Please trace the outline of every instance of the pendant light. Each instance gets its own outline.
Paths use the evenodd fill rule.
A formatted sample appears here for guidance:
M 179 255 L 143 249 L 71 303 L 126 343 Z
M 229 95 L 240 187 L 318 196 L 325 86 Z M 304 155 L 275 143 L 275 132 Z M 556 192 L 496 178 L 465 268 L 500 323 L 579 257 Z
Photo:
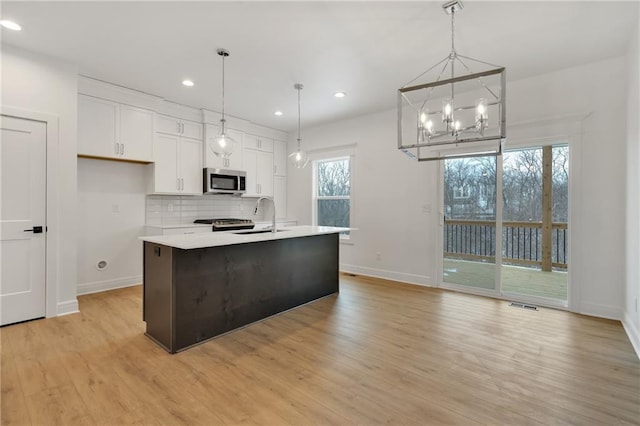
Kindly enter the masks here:
M 217 49 L 217 54 L 222 57 L 222 113 L 220 123 L 220 128 L 218 133 L 209 146 L 215 155 L 224 158 L 228 158 L 233 152 L 236 146 L 236 142 L 226 134 L 225 105 L 225 60 L 230 54 L 228 50 L 223 48 Z
M 290 162 L 294 167 L 299 168 L 304 168 L 308 164 L 309 160 L 308 154 L 304 151 L 301 150 L 301 140 L 300 107 L 300 91 L 304 88 L 303 84 L 298 83 L 293 86 L 298 92 L 298 128 L 297 147 L 297 151 L 292 152 L 288 157 Z

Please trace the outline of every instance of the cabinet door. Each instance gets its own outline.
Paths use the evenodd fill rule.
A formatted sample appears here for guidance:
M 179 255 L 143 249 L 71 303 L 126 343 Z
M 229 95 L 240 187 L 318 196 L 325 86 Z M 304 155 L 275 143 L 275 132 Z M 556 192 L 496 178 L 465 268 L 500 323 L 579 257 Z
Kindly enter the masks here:
M 274 141 L 274 175 L 279 176 L 286 176 L 287 166 L 287 143 L 280 141 Z
M 154 188 L 153 192 L 159 193 L 179 194 L 178 169 L 178 150 L 179 138 L 175 136 L 161 134 L 157 134 L 154 141 L 154 154 L 155 158 L 154 171 Z
M 202 142 L 192 139 L 182 138 L 180 145 L 180 183 L 181 193 L 185 194 L 202 195 L 203 183 L 202 152 Z
M 151 162 L 153 158 L 154 115 L 152 111 L 133 107 L 126 105 L 120 105 L 120 128 L 121 158 L 125 159 Z
M 192 139 L 196 139 L 202 142 L 203 136 L 203 127 L 202 123 L 200 123 L 184 120 L 180 120 L 181 128 L 181 134 L 183 137 L 187 137 Z
M 260 136 L 248 134 L 244 134 L 244 148 L 259 150 L 267 152 L 273 152 L 273 140 Z
M 156 131 L 159 132 L 174 135 L 179 135 L 180 131 L 179 120 L 173 117 L 157 114 L 156 117 Z
M 276 218 L 286 218 L 287 216 L 286 181 L 286 177 L 280 176 L 274 176 L 274 201 L 276 209 Z
M 273 196 L 273 154 L 266 152 L 258 152 L 257 160 L 257 173 L 259 196 Z
M 118 143 L 119 123 L 119 104 L 110 101 L 83 95 L 79 95 L 78 100 L 78 146 L 77 153 L 81 155 L 85 155 L 110 158 L 119 158 L 119 147 Z
M 233 170 L 244 170 L 242 161 L 243 149 L 243 133 L 241 132 L 230 129 L 227 129 L 227 133 L 237 144 L 233 152 L 226 160 L 226 164 L 225 168 Z
M 243 168 L 246 172 L 246 191 L 245 196 L 259 196 L 258 187 L 257 164 L 259 151 L 248 149 L 244 149 L 242 158 L 243 162 Z

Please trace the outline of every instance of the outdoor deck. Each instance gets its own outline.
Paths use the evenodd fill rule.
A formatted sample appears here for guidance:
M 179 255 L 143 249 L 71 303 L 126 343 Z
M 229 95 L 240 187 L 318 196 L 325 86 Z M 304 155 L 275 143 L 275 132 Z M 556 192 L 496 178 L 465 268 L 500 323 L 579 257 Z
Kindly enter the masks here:
M 558 271 L 544 272 L 536 268 L 502 265 L 502 292 L 513 293 L 567 301 L 567 273 Z M 490 263 L 452 259 L 444 259 L 444 267 L 445 281 L 479 288 L 493 288 L 495 265 Z

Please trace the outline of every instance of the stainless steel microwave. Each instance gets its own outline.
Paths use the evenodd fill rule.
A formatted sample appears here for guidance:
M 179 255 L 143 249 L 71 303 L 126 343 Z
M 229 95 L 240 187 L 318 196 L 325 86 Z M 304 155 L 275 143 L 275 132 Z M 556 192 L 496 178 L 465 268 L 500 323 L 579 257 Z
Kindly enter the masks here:
M 203 192 L 206 194 L 233 194 L 240 195 L 246 192 L 246 172 L 233 170 L 210 168 L 204 168 L 203 177 Z

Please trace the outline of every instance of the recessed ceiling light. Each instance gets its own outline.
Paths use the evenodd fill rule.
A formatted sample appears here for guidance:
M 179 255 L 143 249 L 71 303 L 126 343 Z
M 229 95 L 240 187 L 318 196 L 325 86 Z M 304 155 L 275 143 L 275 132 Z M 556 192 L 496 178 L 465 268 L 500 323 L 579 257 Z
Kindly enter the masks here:
M 334 97 L 339 98 L 344 98 L 346 96 L 346 92 L 339 91 L 334 93 Z
M 1 25 L 6 28 L 9 29 L 16 31 L 20 31 L 22 29 L 20 25 L 12 21 L 8 20 L 0 20 L 0 25 Z
M 276 112 L 275 110 L 274 115 L 278 116 L 282 116 L 283 114 L 283 112 L 279 110 L 277 111 Z
M 186 79 L 187 80 L 183 80 L 182 84 L 185 86 L 190 87 L 194 86 L 194 82 L 190 80 Z

